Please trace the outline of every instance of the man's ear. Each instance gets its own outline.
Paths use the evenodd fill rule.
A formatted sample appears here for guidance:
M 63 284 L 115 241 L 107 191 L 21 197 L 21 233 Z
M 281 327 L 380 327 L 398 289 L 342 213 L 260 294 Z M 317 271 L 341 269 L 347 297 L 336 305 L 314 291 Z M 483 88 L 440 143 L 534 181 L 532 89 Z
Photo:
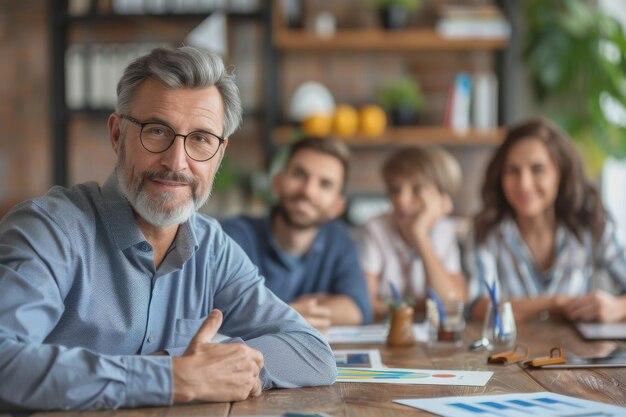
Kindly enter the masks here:
M 222 162 L 226 152 L 226 149 L 228 145 L 228 138 L 224 138 L 224 141 L 222 142 L 221 149 L 219 149 L 219 153 L 218 157 L 219 160 L 217 164 L 218 168 L 220 166 Z
M 284 171 L 280 171 L 273 176 L 272 180 L 271 189 L 272 193 L 274 196 L 278 196 L 280 194 L 280 190 L 282 186 L 282 182 L 284 178 Z
M 121 134 L 122 134 L 121 129 L 121 124 L 122 120 L 117 113 L 113 113 L 109 116 L 107 124 L 111 143 L 114 152 L 119 156 L 119 150 Z

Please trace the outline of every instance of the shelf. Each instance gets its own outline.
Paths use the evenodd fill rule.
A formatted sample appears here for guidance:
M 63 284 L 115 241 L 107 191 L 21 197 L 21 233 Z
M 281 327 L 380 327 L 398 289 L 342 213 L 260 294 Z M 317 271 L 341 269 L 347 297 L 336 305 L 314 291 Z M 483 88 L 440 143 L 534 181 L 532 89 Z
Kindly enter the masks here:
M 88 118 L 106 118 L 112 113 L 116 110 L 112 108 L 92 108 L 84 107 L 86 108 L 74 109 L 69 109 L 68 112 L 69 115 Z M 243 109 L 243 118 L 260 118 L 264 116 L 263 110 L 258 108 Z
M 320 52 L 336 50 L 369 51 L 377 50 L 382 51 L 448 50 L 488 50 L 503 49 L 507 47 L 508 39 L 504 38 L 485 39 L 481 38 L 445 38 L 437 34 L 434 29 L 418 29 L 399 31 L 388 31 L 377 29 L 338 30 L 333 37 L 324 38 L 310 32 L 298 30 L 277 29 L 273 37 L 274 45 L 279 49 L 285 50 L 316 51 Z
M 355 148 L 391 146 L 424 145 L 438 145 L 452 147 L 486 147 L 498 146 L 504 139 L 505 132 L 503 128 L 487 130 L 479 130 L 473 129 L 463 134 L 454 131 L 448 128 L 437 126 L 418 126 L 414 127 L 389 127 L 380 137 L 372 138 L 356 135 L 351 138 L 341 140 Z M 281 145 L 290 144 L 290 139 L 293 135 L 293 126 L 283 126 L 274 130 L 274 143 Z
M 82 24 L 87 25 L 97 23 L 114 23 L 133 22 L 142 19 L 158 19 L 176 21 L 194 20 L 195 19 L 201 20 L 216 12 L 214 9 L 209 11 L 196 13 L 176 13 L 172 12 L 162 13 L 152 13 L 148 12 L 135 14 L 130 13 L 126 14 L 106 13 L 89 13 L 82 15 L 73 16 L 65 15 L 62 18 L 73 24 Z M 258 19 L 262 16 L 260 11 L 242 12 L 224 11 L 227 18 L 238 19 Z

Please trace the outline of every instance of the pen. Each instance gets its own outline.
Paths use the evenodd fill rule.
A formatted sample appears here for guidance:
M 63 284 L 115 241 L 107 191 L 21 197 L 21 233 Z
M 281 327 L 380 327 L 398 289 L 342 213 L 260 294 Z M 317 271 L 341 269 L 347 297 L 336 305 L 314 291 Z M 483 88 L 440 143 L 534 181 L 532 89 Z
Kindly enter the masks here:
M 399 292 L 395 286 L 392 282 L 389 282 L 389 285 L 393 300 L 394 300 L 399 306 L 401 302 L 401 298 Z
M 492 305 L 492 309 L 494 321 L 499 333 L 499 335 L 503 335 L 503 329 L 498 307 L 499 303 L 497 298 L 496 287 L 496 281 L 494 278 L 492 287 L 485 281 L 484 281 L 488 291 L 491 301 Z
M 432 288 L 428 288 L 428 292 L 429 296 L 435 303 L 436 304 L 439 315 L 439 320 L 440 326 L 443 326 L 446 321 L 446 312 L 442 301 L 440 298 Z

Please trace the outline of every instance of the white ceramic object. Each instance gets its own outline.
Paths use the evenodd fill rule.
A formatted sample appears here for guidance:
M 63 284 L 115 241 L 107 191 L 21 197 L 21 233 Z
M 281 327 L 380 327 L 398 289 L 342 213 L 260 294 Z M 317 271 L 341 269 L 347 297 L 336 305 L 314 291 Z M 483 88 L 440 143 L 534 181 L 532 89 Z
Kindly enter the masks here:
M 325 86 L 317 82 L 309 81 L 302 84 L 297 88 L 292 96 L 289 109 L 289 115 L 292 121 L 300 122 L 309 116 L 315 114 L 320 114 L 331 115 L 335 108 L 335 103 L 331 93 Z

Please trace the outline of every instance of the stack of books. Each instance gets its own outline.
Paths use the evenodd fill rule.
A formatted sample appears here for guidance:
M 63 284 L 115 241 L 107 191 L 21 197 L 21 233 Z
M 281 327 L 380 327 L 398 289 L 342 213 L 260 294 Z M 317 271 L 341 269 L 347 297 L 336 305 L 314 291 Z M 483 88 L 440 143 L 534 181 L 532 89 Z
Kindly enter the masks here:
M 511 28 L 509 23 L 504 17 L 501 11 L 495 6 L 491 4 L 484 4 L 482 5 L 444 5 L 440 8 L 439 13 L 440 17 L 436 24 L 436 30 L 439 35 L 449 38 L 467 38 L 494 39 L 509 38 L 511 33 Z

